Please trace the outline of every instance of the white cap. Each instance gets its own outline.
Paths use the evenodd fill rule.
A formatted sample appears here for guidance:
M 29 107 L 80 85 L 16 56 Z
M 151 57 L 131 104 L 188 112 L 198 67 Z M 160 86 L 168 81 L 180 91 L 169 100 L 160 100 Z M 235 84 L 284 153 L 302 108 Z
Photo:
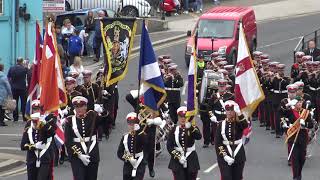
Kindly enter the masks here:
M 233 109 L 239 109 L 239 105 L 234 101 L 233 100 L 229 100 L 225 102 L 224 107 L 225 109 L 229 107 L 232 107 L 233 105 Z
M 72 104 L 81 104 L 82 103 L 87 104 L 88 102 L 87 98 L 86 98 L 82 96 L 77 96 L 72 99 Z
M 187 107 L 186 106 L 182 106 L 177 109 L 177 113 L 183 112 L 187 112 Z
M 36 120 L 40 118 L 40 116 L 41 116 L 39 112 L 37 113 L 30 114 L 32 115 L 30 116 L 32 120 Z

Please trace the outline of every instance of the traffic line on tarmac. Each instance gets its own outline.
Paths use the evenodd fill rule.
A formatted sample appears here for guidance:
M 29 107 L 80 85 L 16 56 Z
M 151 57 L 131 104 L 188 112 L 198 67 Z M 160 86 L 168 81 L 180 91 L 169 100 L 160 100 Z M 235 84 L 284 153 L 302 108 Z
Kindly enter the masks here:
M 217 167 L 218 167 L 218 164 L 216 163 L 214 164 L 203 172 L 205 173 L 209 173 L 210 172 Z
M 0 136 L 7 136 L 20 137 L 23 135 L 21 134 L 0 134 Z
M 10 159 L 7 160 L 0 163 L 0 168 L 3 167 L 7 166 L 14 163 L 18 162 L 18 160 Z
M 182 95 L 185 95 L 186 93 L 186 89 L 188 85 L 188 81 L 185 81 L 182 92 Z
M 301 36 L 297 37 L 296 37 L 280 41 L 275 42 L 270 44 L 259 46 L 261 47 L 257 47 L 257 49 L 261 49 L 272 46 L 278 45 L 289 41 L 293 41 L 294 40 L 304 38 Z
M 25 174 L 27 171 L 27 167 L 25 166 L 22 168 L 21 168 L 11 171 L 1 174 L 0 173 L 0 177 L 10 177 L 22 174 Z

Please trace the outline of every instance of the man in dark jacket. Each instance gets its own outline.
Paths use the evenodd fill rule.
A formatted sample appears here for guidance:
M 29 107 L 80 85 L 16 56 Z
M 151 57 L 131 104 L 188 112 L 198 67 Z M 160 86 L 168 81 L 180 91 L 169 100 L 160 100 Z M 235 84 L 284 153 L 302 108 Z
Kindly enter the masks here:
M 25 115 L 25 109 L 27 96 L 27 92 L 26 81 L 28 70 L 23 64 L 23 58 L 19 57 L 17 60 L 17 64 L 9 69 L 8 74 L 8 79 L 10 83 L 12 91 L 13 97 L 16 100 L 17 104 L 15 111 L 14 110 L 13 115 L 14 121 L 18 121 L 19 112 L 18 111 L 18 102 L 20 98 L 21 104 L 21 110 L 24 122 L 25 120 L 26 122 Z
M 101 11 L 98 12 L 99 19 L 97 21 L 96 19 L 95 25 L 94 46 L 94 50 L 96 57 L 94 60 L 94 61 L 98 62 L 100 57 L 100 53 L 101 53 L 100 51 L 101 45 L 103 41 L 102 39 L 100 23 L 100 19 L 102 19 L 106 16 L 105 12 L 101 10 Z
M 312 40 L 308 42 L 308 49 L 304 50 L 305 55 L 309 55 L 312 56 L 312 61 L 316 61 L 318 60 L 317 57 L 320 56 L 320 49 L 317 48 L 314 40 Z

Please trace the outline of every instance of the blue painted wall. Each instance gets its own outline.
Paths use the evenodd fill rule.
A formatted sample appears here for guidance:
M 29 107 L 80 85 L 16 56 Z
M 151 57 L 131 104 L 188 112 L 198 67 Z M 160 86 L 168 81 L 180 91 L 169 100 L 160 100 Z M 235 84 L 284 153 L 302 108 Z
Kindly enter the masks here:
M 3 15 L 0 15 L 0 59 L 1 57 L 0 63 L 4 63 L 6 72 L 9 68 L 9 67 L 15 64 L 15 59 L 18 57 L 28 58 L 32 61 L 34 56 L 35 38 L 35 28 L 36 20 L 38 20 L 42 29 L 43 20 L 42 5 L 42 0 L 3 0 L 3 4 L 4 10 Z M 19 17 L 18 26 L 15 26 L 15 16 L 19 15 L 16 11 L 15 2 L 19 2 L 19 7 L 24 5 L 25 3 L 27 8 L 26 12 L 30 13 L 31 17 L 29 21 L 26 22 L 24 19 Z

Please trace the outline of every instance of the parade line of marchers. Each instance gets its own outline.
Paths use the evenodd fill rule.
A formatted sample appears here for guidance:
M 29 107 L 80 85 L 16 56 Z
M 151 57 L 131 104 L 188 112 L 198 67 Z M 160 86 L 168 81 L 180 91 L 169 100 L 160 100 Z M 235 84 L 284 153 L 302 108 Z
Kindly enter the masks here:
M 147 166 L 150 176 L 155 177 L 154 160 L 162 149 L 161 142 L 166 142 L 166 147 L 171 157 L 168 167 L 171 171 L 175 180 L 196 180 L 200 166 L 195 145 L 196 140 L 204 139 L 203 148 L 207 148 L 210 143 L 215 146 L 217 161 L 223 180 L 242 180 L 246 159 L 244 145 L 248 143 L 252 128 L 252 117 L 258 118 L 261 126 L 275 133 L 277 138 L 285 134 L 288 147 L 288 164 L 292 166 L 292 175 L 294 180 L 301 180 L 303 167 L 307 154 L 307 147 L 315 138 L 318 127 L 320 99 L 320 81 L 318 57 L 314 56 L 315 46 L 312 40 L 307 51 L 296 53 L 297 62 L 292 66 L 291 77 L 284 76 L 285 65 L 270 61 L 268 55 L 257 51 L 253 52 L 253 60 L 248 49 L 242 24 L 239 25 L 238 52 L 236 65 L 227 65 L 226 59 L 216 52 L 212 53 L 209 61 L 205 62 L 203 54 L 197 53 L 197 33 L 194 34 L 188 74 L 188 93 L 187 106 L 180 106 L 181 99 L 180 91 L 184 84 L 183 78 L 168 55 L 156 57 L 144 22 L 143 20 L 140 47 L 140 57 L 137 89 L 126 95 L 126 99 L 132 106 L 134 111 L 127 114 L 128 131 L 120 140 L 117 155 L 123 162 L 123 180 L 143 180 Z M 36 51 L 33 66 L 27 106 L 28 120 L 25 127 L 21 143 L 21 149 L 27 152 L 27 170 L 28 180 L 53 180 L 53 165 L 69 160 L 73 174 L 69 179 L 82 180 L 96 180 L 100 162 L 98 142 L 102 139 L 103 133 L 108 139 L 110 127 L 114 126 L 118 107 L 118 82 L 124 78 L 128 70 L 129 57 L 136 28 L 136 20 L 119 18 L 113 19 L 104 18 L 99 21 L 105 56 L 105 67 L 97 72 L 96 82 L 92 82 L 92 72 L 88 70 L 82 71 L 83 83 L 79 84 L 79 74 L 72 71 L 64 78 L 62 73 L 53 21 L 50 18 L 46 24 L 44 39 L 42 41 L 39 24 L 36 25 Z M 198 128 L 195 118 L 199 112 L 203 125 L 202 134 Z

